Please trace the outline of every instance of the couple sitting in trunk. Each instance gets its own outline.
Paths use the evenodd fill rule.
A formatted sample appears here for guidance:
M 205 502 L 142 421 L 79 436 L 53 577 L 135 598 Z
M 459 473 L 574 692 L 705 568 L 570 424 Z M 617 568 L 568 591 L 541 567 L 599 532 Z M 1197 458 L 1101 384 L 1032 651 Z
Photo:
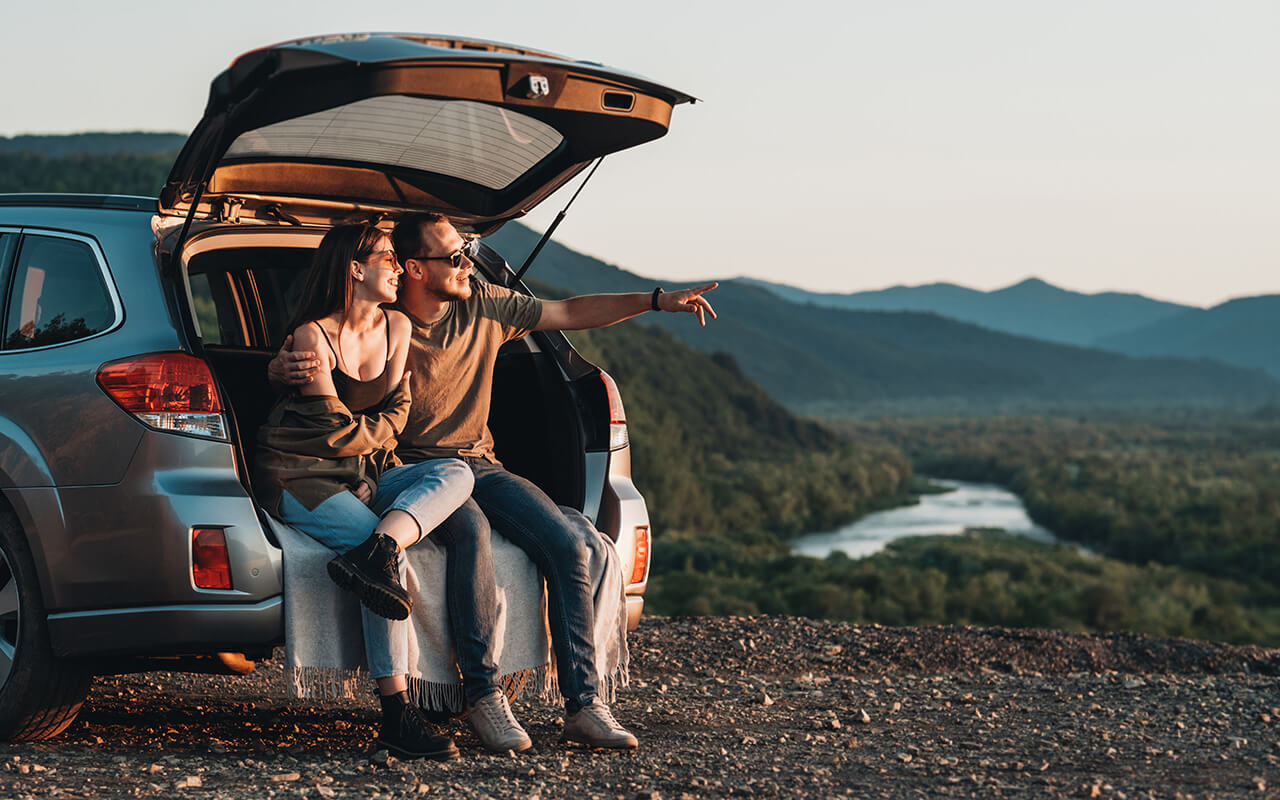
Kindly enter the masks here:
M 470 721 L 482 744 L 491 751 L 524 750 L 532 746 L 499 687 L 490 645 L 498 612 L 489 523 L 526 553 L 547 581 L 549 625 L 559 688 L 566 704 L 563 739 L 597 747 L 628 749 L 638 744 L 597 697 L 592 588 L 578 534 L 555 503 L 535 485 L 504 470 L 496 460 L 487 421 L 495 360 L 500 345 L 534 330 L 571 330 L 606 326 L 651 309 L 715 315 L 702 294 L 715 284 L 674 292 L 582 296 L 560 301 L 543 301 L 471 278 L 465 240 L 444 216 L 417 213 L 399 221 L 391 236 L 370 224 L 334 227 L 320 243 L 291 328 L 292 339 L 268 367 L 273 384 L 288 387 L 258 435 L 257 480 L 274 515 L 340 554 L 328 565 L 332 579 L 361 598 L 366 657 L 381 698 L 383 721 L 377 743 L 402 758 L 457 756 L 453 741 L 435 733 L 407 692 L 406 625 L 414 600 L 404 588 L 404 550 L 429 535 L 447 548 L 447 609 Z

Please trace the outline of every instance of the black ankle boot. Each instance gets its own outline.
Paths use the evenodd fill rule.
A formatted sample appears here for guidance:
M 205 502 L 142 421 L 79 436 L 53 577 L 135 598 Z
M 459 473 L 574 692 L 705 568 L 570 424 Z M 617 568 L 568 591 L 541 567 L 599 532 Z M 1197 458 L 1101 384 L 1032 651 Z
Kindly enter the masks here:
M 375 533 L 367 540 L 346 553 L 336 557 L 328 563 L 328 572 L 332 580 L 343 589 L 356 593 L 364 605 L 376 614 L 390 619 L 399 620 L 407 618 L 412 608 L 412 599 L 399 580 L 398 560 L 399 550 L 394 540 L 387 535 Z
M 401 759 L 429 758 L 443 760 L 458 757 L 459 751 L 450 737 L 436 733 L 424 717 L 420 708 L 408 698 L 406 691 L 391 695 L 380 695 L 383 717 L 379 735 L 376 740 L 376 746 L 385 748 L 393 755 Z

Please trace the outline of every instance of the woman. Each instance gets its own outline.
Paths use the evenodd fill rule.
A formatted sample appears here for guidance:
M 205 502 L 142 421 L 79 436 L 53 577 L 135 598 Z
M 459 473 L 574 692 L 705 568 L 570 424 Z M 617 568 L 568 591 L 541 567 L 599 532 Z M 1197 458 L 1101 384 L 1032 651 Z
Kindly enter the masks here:
M 340 553 L 328 566 L 332 579 L 361 598 L 367 659 L 383 704 L 383 724 L 377 743 L 402 758 L 456 756 L 457 750 L 449 738 L 432 735 L 419 709 L 407 697 L 407 622 L 412 600 L 403 587 L 403 549 L 417 542 L 468 499 L 473 484 L 470 469 L 458 459 L 439 459 L 397 468 L 415 471 L 415 482 L 392 501 L 380 518 L 369 507 L 381 473 L 399 464 L 394 455 L 395 436 L 404 426 L 410 402 L 408 376 L 405 371 L 411 325 L 403 314 L 380 307 L 395 300 L 402 270 L 387 234 L 370 224 L 335 226 L 320 242 L 291 327 L 294 347 L 319 353 L 319 369 L 311 382 L 281 397 L 258 434 L 257 481 L 269 510 L 278 518 Z

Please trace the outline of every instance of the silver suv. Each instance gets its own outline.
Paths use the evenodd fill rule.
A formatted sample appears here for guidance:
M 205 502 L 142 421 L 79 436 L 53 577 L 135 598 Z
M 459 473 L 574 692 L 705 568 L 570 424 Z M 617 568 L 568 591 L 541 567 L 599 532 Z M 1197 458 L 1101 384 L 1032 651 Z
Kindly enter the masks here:
M 693 98 L 625 72 L 505 45 L 428 36 L 377 34 L 289 42 L 245 54 L 214 80 L 206 113 L 182 150 L 160 197 L 0 195 L 0 291 L 4 291 L 0 369 L 0 736 L 11 740 L 53 736 L 74 719 L 94 674 L 153 669 L 244 670 L 282 642 L 281 553 L 256 505 L 246 463 L 272 398 L 264 368 L 280 341 L 311 252 L 328 226 L 361 219 L 388 226 L 405 211 L 440 210 L 477 239 L 524 213 L 599 157 L 664 135 L 673 106 Z M 556 332 L 537 332 L 506 345 L 497 362 L 490 421 L 499 458 L 561 503 L 581 508 L 617 544 L 624 566 L 632 625 L 639 619 L 649 564 L 648 513 L 632 482 L 625 418 L 616 386 Z M 500 254 L 476 240 L 474 277 L 528 291 Z

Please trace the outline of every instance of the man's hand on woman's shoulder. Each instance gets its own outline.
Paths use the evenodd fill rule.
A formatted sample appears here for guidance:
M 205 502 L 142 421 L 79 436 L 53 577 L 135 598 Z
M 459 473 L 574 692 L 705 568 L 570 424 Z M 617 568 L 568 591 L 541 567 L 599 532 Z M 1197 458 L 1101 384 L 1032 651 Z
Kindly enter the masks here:
M 312 350 L 293 350 L 293 334 L 285 338 L 281 349 L 267 365 L 268 379 L 271 384 L 281 387 L 306 385 L 312 381 L 319 366 L 318 352 Z

